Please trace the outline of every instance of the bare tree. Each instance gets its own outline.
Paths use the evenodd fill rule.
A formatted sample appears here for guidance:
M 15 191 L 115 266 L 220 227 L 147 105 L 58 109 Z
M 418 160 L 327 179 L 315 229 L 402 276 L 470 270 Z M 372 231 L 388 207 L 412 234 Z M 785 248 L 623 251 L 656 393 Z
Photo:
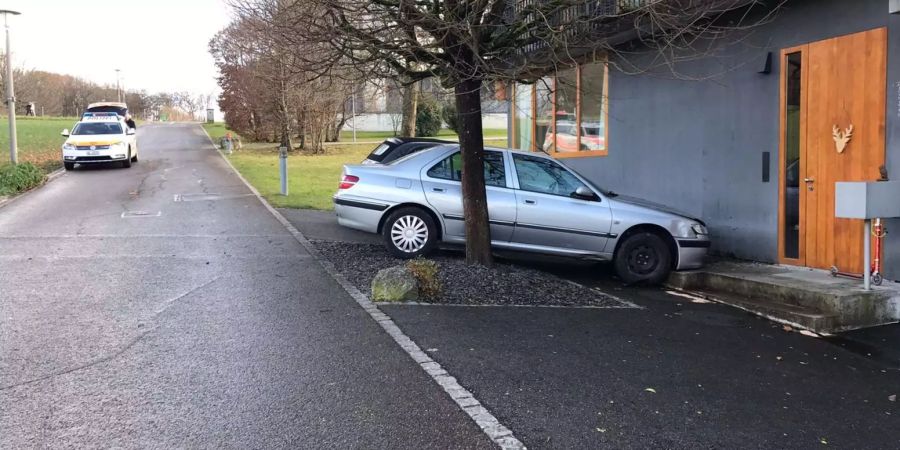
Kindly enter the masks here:
M 637 41 L 645 53 L 653 53 L 652 64 L 671 67 L 679 60 L 706 51 L 702 47 L 730 30 L 746 30 L 768 19 L 768 12 L 757 15 L 745 14 L 758 0 L 270 0 L 238 0 L 235 5 L 244 12 L 275 5 L 288 20 L 266 22 L 266 26 L 293 50 L 296 60 L 308 73 L 326 73 L 339 68 L 381 77 L 395 77 L 408 84 L 434 76 L 454 92 L 462 157 L 462 187 L 465 222 L 467 262 L 488 265 L 492 263 L 483 163 L 484 154 L 481 115 L 481 86 L 494 81 L 533 82 L 547 73 L 603 55 L 611 55 L 634 71 L 643 70 L 630 65 L 634 50 L 621 51 L 621 44 Z

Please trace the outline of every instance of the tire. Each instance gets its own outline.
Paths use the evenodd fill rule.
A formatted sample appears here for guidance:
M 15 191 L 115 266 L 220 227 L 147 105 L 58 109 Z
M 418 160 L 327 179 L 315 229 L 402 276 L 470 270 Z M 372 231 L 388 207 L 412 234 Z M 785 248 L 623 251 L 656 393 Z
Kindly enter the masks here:
M 392 212 L 383 225 L 382 236 L 387 249 L 393 256 L 404 259 L 410 259 L 431 253 L 436 246 L 438 230 L 432 216 L 420 208 L 410 207 L 405 207 Z
M 66 171 L 70 171 L 74 170 L 75 164 L 76 163 L 64 162 L 64 168 Z
M 621 279 L 627 284 L 644 283 L 654 285 L 664 282 L 671 271 L 673 258 L 670 250 L 664 239 L 658 234 L 647 232 L 639 232 L 627 237 L 616 253 L 614 264 L 616 272 Z
M 132 161 L 131 150 L 129 149 L 128 155 L 126 159 L 122 162 L 122 166 L 125 168 L 130 168 L 132 165 Z
M 134 163 L 138 162 L 138 156 L 136 152 L 131 158 L 130 161 Z

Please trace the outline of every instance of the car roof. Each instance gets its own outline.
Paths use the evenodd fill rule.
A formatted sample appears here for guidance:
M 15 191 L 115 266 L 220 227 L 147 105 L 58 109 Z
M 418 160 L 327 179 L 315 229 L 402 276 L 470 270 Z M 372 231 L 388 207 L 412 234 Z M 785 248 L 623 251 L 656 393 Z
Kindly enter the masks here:
M 445 140 L 433 138 L 407 137 L 390 137 L 385 140 L 385 143 L 390 143 L 396 145 L 408 143 L 448 143 L 446 144 L 454 143 L 454 141 Z

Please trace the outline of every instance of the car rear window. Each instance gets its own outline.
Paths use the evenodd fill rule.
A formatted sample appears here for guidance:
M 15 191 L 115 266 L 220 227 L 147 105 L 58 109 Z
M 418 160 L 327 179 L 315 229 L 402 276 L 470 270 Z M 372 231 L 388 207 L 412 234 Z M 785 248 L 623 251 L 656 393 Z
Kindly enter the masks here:
M 383 155 L 385 151 L 389 148 L 390 148 L 388 145 L 383 143 L 384 144 L 379 145 L 376 149 L 372 151 L 371 155 L 374 155 L 379 156 Z

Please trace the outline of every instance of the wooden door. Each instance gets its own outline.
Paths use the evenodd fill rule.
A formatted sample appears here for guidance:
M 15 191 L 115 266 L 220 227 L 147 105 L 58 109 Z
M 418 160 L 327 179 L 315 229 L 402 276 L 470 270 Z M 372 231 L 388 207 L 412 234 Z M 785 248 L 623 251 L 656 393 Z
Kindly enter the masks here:
M 863 233 L 861 221 L 834 218 L 834 184 L 838 181 L 873 181 L 878 179 L 885 159 L 885 119 L 887 30 L 882 28 L 812 43 L 783 51 L 782 117 L 780 254 L 783 262 L 827 269 L 834 266 L 843 271 L 858 273 L 863 271 Z M 797 220 L 792 220 L 789 205 L 797 202 Z M 799 158 L 797 166 L 789 167 L 793 157 Z M 791 227 L 797 227 L 796 237 L 791 235 Z M 791 197 L 795 190 L 798 198 Z

